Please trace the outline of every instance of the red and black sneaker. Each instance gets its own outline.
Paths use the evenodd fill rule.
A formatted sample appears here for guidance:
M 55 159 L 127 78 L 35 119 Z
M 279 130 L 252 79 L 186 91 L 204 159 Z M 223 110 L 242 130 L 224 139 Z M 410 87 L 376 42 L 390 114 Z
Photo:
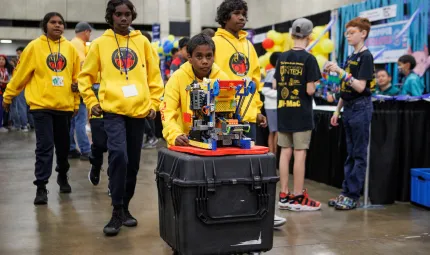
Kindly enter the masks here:
M 306 189 L 304 190 L 302 195 L 294 196 L 290 201 L 287 206 L 289 210 L 296 211 L 313 211 L 320 210 L 321 206 L 321 203 L 317 201 L 310 199 Z
M 279 200 L 278 205 L 279 209 L 284 210 L 289 210 L 288 205 L 293 196 L 292 194 L 288 193 L 289 194 L 282 192 L 279 195 Z

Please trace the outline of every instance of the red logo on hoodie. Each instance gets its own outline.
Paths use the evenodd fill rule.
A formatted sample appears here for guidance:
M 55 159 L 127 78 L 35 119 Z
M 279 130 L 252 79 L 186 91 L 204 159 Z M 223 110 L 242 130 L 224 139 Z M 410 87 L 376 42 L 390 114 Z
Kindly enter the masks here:
M 59 54 L 56 53 L 48 55 L 48 56 L 46 60 L 47 65 L 49 68 L 50 69 L 55 72 L 60 72 L 64 70 L 67 65 L 67 61 L 65 57 L 60 53 L 60 54 Z
M 248 58 L 242 53 L 240 52 L 236 52 L 238 53 L 235 53 L 230 57 L 229 64 L 231 71 L 238 76 L 245 76 L 248 72 L 250 67 Z
M 125 48 L 120 48 L 120 55 L 122 56 L 119 56 L 117 48 L 113 53 L 112 56 L 112 62 L 115 67 L 119 70 L 124 72 L 126 67 L 127 71 L 129 71 L 133 70 L 137 64 L 138 63 L 138 59 L 137 55 L 132 49 L 128 48 L 128 49 L 124 47 Z

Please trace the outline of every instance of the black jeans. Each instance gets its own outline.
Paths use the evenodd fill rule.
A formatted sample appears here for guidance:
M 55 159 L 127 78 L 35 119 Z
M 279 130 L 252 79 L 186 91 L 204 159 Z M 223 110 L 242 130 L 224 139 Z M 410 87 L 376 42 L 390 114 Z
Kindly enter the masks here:
M 121 115 L 109 113 L 104 113 L 104 126 L 107 136 L 108 157 L 109 167 L 109 186 L 111 191 L 112 203 L 113 206 L 122 205 L 127 208 L 130 201 L 134 194 L 140 161 L 141 149 L 144 131 L 145 119 L 141 118 L 132 118 Z
M 69 141 L 70 143 L 69 132 L 72 113 L 49 111 L 33 111 L 32 113 L 34 120 L 36 139 L 36 148 L 35 155 L 36 153 L 35 173 L 36 179 L 34 182 L 35 185 L 42 185 L 47 184 L 52 172 L 54 146 L 55 146 L 56 160 L 56 171 L 60 174 L 66 174 L 70 167 L 68 161 Z
M 89 159 L 91 164 L 100 169 L 103 163 L 103 153 L 108 151 L 107 150 L 107 137 L 104 126 L 104 122 L 103 118 L 92 118 L 94 119 L 90 119 L 90 124 L 92 136 L 91 154 L 90 155 Z
M 145 119 L 144 133 L 147 135 L 148 139 L 156 137 L 155 136 L 155 124 L 154 120 L 149 119 Z

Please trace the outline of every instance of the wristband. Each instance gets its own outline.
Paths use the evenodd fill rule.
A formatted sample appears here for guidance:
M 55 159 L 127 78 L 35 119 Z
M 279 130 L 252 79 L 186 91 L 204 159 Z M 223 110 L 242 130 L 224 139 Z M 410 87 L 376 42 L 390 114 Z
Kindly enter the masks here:
M 345 76 L 344 81 L 348 83 L 352 78 L 352 74 L 348 73 L 350 74 L 346 75 L 346 78 Z
M 339 111 L 335 111 L 333 114 L 333 116 L 339 116 Z

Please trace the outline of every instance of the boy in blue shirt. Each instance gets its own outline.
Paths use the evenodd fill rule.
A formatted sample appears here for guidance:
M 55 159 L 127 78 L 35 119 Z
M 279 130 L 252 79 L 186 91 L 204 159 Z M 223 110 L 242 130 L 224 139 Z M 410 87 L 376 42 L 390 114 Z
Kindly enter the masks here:
M 410 55 L 404 55 L 399 58 L 398 63 L 398 67 L 400 72 L 406 77 L 402 79 L 403 86 L 399 95 L 420 96 L 423 94 L 424 89 L 424 85 L 421 79 L 417 74 L 412 71 L 416 67 L 416 62 L 414 57 Z

